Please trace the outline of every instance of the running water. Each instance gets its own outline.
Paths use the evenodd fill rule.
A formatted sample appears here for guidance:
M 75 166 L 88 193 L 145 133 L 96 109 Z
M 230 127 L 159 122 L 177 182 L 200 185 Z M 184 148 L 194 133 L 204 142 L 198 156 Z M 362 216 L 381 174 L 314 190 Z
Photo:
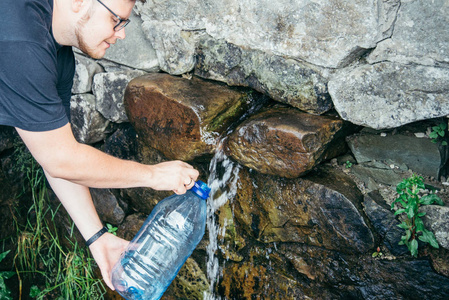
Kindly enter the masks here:
M 215 255 L 218 248 L 218 238 L 220 230 L 224 230 L 216 224 L 215 212 L 228 201 L 233 199 L 236 193 L 237 187 L 238 175 L 240 168 L 238 164 L 230 160 L 225 154 L 223 150 L 223 141 L 221 141 L 217 151 L 210 164 L 210 177 L 209 175 L 208 185 L 211 189 L 209 200 L 207 202 L 207 225 L 209 237 L 209 243 L 207 247 L 207 274 L 210 284 L 210 288 L 208 292 L 205 292 L 204 299 L 209 300 L 217 300 L 222 299 L 218 296 L 214 295 L 214 288 L 219 279 L 221 272 L 218 259 Z

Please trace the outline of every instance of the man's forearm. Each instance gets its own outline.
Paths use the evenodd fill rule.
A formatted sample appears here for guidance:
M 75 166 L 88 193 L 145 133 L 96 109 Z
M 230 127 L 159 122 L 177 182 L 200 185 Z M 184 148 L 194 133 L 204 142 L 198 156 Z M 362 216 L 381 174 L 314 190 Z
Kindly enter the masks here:
M 116 158 L 87 145 L 78 143 L 74 138 L 69 124 L 65 126 L 48 132 L 31 132 L 17 129 L 19 134 L 33 155 L 51 177 L 67 180 L 84 186 L 100 188 L 114 188 L 147 187 L 159 190 L 173 190 L 180 193 L 185 192 L 185 185 L 198 177 L 198 172 L 185 162 L 175 161 L 154 165 L 146 165 Z
M 86 241 L 88 239 L 93 235 L 100 230 L 103 226 L 94 207 L 89 188 L 61 179 L 51 177 L 48 173 L 44 171 L 46 175 L 47 179 L 56 195 L 61 202 L 68 213 L 83 236 Z

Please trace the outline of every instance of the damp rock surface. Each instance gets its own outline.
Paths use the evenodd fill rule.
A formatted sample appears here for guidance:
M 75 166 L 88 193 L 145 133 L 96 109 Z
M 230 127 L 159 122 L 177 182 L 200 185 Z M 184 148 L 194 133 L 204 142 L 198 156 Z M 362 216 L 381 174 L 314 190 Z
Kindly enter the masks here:
M 344 122 L 338 118 L 310 115 L 291 108 L 281 107 L 266 110 L 253 116 L 244 122 L 230 135 L 226 145 L 228 154 L 241 164 L 265 174 L 275 175 L 288 178 L 295 178 L 305 174 L 322 161 L 330 151 L 336 156 L 345 150 L 341 137 L 345 129 Z
M 254 100 L 247 90 L 234 89 L 220 84 L 214 84 L 195 77 L 189 79 L 163 74 L 149 74 L 138 78 L 129 83 L 125 93 L 125 107 L 130 120 L 138 134 L 144 138 L 149 146 L 161 151 L 167 158 L 172 159 L 191 160 L 202 155 L 211 154 L 216 148 L 220 134 L 226 130 L 229 125 L 243 115 L 248 107 Z

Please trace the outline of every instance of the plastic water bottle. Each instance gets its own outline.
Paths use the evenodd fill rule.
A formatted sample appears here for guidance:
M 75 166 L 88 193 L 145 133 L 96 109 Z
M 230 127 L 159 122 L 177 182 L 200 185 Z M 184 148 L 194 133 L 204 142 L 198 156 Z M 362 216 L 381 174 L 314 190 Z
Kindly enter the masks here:
M 203 181 L 197 181 L 192 188 L 182 195 L 172 195 L 159 202 L 155 207 L 112 270 L 112 282 L 116 290 L 120 295 L 129 300 L 136 300 L 159 299 L 173 280 L 182 266 L 201 240 L 205 232 L 206 216 L 206 200 L 209 195 L 210 189 Z

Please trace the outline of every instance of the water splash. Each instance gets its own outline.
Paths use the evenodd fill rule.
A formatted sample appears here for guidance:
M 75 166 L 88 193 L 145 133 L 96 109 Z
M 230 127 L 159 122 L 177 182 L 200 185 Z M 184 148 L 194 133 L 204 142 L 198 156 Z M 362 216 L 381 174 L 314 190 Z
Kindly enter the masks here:
M 226 230 L 223 228 L 219 228 L 216 222 L 215 212 L 228 201 L 234 198 L 237 190 L 237 182 L 239 177 L 240 165 L 230 160 L 225 154 L 223 148 L 224 139 L 222 140 L 210 164 L 208 185 L 211 189 L 210 195 L 207 205 L 207 223 L 209 238 L 209 243 L 207 247 L 207 274 L 210 285 L 210 290 L 204 294 L 204 299 L 211 300 L 217 300 L 222 299 L 218 296 L 214 295 L 214 288 L 220 277 L 220 269 L 218 259 L 216 256 L 216 252 L 218 249 L 218 238 L 220 230 Z

